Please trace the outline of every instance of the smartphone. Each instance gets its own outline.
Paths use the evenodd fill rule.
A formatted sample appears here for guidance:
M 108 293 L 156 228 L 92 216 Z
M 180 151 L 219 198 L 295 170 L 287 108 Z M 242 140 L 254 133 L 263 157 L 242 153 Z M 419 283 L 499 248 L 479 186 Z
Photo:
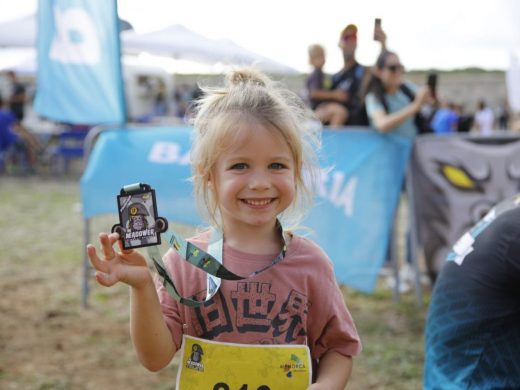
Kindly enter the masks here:
M 436 98 L 436 94 L 437 84 L 438 75 L 435 73 L 430 73 L 427 77 L 427 85 L 430 89 L 430 90 L 432 97 Z
M 376 38 L 376 31 L 381 28 L 382 19 L 380 18 L 375 18 L 374 23 L 374 40 L 378 40 Z

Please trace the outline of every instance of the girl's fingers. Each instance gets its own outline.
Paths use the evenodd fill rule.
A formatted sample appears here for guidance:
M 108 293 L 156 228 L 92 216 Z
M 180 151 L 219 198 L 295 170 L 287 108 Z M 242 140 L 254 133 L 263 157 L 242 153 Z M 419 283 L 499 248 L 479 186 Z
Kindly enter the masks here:
M 118 280 L 113 273 L 111 274 L 106 273 L 102 272 L 96 272 L 95 277 L 98 283 L 106 287 L 110 287 L 116 283 L 118 282 Z
M 126 249 L 126 251 L 123 247 L 123 243 L 122 240 L 118 240 L 118 243 L 119 249 L 123 255 L 128 255 L 132 253 L 134 251 L 131 249 Z
M 99 258 L 97 254 L 96 249 L 93 245 L 89 244 L 88 246 L 87 244 L 87 254 L 89 258 L 91 263 L 96 270 L 103 272 L 109 272 L 109 267 L 107 263 L 108 262 L 103 261 Z
M 114 250 L 113 245 L 116 240 L 115 241 L 112 233 L 110 237 L 109 235 L 105 233 L 100 233 L 99 236 L 99 240 L 101 244 L 101 251 L 102 251 L 105 258 L 105 260 L 109 261 L 115 258 L 116 254 Z
M 118 241 L 120 237 L 118 233 L 115 232 L 108 235 L 110 245 L 112 245 Z

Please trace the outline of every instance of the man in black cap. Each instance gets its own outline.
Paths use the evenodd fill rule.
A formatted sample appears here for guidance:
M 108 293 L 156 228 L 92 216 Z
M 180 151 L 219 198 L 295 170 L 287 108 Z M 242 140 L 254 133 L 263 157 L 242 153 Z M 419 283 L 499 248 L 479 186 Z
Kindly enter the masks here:
M 343 68 L 337 73 L 332 76 L 332 84 L 329 93 L 326 97 L 328 101 L 337 103 L 345 108 L 347 112 L 346 119 L 344 125 L 361 126 L 368 126 L 368 120 L 362 99 L 363 89 L 369 78 L 370 73 L 366 67 L 358 63 L 355 57 L 357 46 L 357 26 L 353 24 L 349 24 L 341 31 L 340 38 L 338 45 L 342 51 L 344 63 Z M 374 32 L 374 39 L 380 43 L 382 51 L 386 49 L 386 35 L 380 26 L 376 26 Z M 323 123 L 328 123 L 331 113 L 326 110 L 320 111 L 318 106 L 316 114 Z M 334 107 L 329 104 L 328 107 Z

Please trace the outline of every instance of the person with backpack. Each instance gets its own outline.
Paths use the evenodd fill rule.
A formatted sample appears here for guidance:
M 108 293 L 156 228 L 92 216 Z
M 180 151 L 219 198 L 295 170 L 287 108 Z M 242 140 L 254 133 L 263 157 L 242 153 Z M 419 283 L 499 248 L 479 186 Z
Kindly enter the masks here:
M 417 134 L 427 132 L 424 128 L 428 126 L 427 121 L 420 117 L 421 106 L 434 98 L 428 86 L 418 89 L 411 83 L 404 80 L 404 68 L 397 54 L 393 52 L 384 50 L 378 57 L 369 82 L 365 99 L 366 112 L 371 126 L 381 133 L 391 133 L 405 137 L 413 141 Z M 410 244 L 410 233 L 408 229 L 406 240 L 407 252 L 406 263 L 400 271 L 403 275 L 400 287 L 402 293 L 409 288 L 409 284 L 414 278 L 413 272 L 410 268 L 411 257 Z M 387 280 L 387 284 L 391 287 L 395 286 L 396 281 L 392 275 Z M 388 252 L 389 260 L 391 255 L 391 249 L 389 246 Z
M 368 126 L 368 121 L 363 103 L 363 95 L 370 73 L 369 68 L 357 62 L 356 54 L 358 39 L 358 30 L 356 25 L 349 24 L 341 31 L 338 45 L 341 50 L 343 59 L 343 67 L 336 73 L 332 75 L 332 81 L 329 90 L 324 90 L 320 95 L 320 99 L 327 104 L 317 108 L 316 114 L 322 123 L 327 125 Z M 377 26 L 374 31 L 374 40 L 380 43 L 382 52 L 386 49 L 386 34 L 380 26 Z M 343 119 L 342 123 L 332 122 L 336 118 Z
M 426 130 L 418 128 L 428 125 L 421 122 L 419 115 L 421 106 L 433 98 L 428 86 L 418 89 L 411 83 L 404 80 L 404 68 L 397 54 L 390 51 L 383 51 L 377 59 L 373 73 L 369 82 L 365 99 L 366 110 L 370 125 L 380 132 L 398 134 L 413 139 L 420 132 L 426 132 Z

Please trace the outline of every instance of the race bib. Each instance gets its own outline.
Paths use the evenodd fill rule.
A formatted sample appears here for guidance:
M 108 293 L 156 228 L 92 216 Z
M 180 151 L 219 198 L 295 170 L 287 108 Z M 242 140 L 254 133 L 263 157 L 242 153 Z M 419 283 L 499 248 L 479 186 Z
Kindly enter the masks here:
M 250 345 L 218 342 L 206 340 L 184 335 L 181 353 L 181 360 L 177 377 L 176 390 L 198 390 L 202 389 L 215 390 L 262 390 L 289 389 L 293 390 L 307 389 L 311 383 L 312 374 L 310 352 L 309 348 L 304 345 Z

